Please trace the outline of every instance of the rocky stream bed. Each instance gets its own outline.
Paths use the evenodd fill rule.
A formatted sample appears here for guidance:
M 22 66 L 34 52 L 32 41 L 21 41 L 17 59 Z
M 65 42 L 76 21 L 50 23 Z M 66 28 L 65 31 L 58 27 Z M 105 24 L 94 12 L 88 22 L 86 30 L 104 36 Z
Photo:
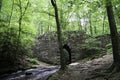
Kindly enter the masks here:
M 56 72 L 59 68 L 58 66 L 49 66 L 45 67 L 41 67 L 29 69 L 22 71 L 21 70 L 10 74 L 5 74 L 0 76 L 0 80 L 46 80 L 47 77 Z
M 66 70 L 64 71 L 59 71 L 60 66 L 47 66 L 35 68 L 29 69 L 23 71 L 19 71 L 9 74 L 5 74 L 0 76 L 0 80 L 47 80 L 45 79 L 50 80 L 120 80 L 120 73 L 116 73 L 111 75 L 108 74 L 110 73 L 104 73 L 111 65 L 113 61 L 113 59 L 112 55 L 105 55 L 102 57 L 91 60 L 85 61 L 80 61 L 72 63 L 68 65 Z

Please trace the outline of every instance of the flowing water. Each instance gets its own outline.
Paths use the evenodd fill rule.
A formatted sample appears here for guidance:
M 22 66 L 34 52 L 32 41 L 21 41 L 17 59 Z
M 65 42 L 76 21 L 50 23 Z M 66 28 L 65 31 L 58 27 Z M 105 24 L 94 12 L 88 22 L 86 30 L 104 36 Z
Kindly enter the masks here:
M 47 77 L 54 73 L 58 70 L 59 70 L 59 67 L 57 66 L 50 66 L 48 67 L 34 68 L 23 71 L 18 71 L 11 74 L 5 74 L 0 76 L 0 80 L 46 80 Z

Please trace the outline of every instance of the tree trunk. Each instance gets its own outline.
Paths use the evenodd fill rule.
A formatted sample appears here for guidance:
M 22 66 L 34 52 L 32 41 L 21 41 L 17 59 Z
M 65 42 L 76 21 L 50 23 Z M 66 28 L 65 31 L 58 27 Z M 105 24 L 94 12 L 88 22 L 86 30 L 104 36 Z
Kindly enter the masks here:
M 82 32 L 82 27 L 80 21 L 81 18 L 78 12 L 76 14 L 77 20 L 78 30 L 80 31 L 81 30 Z
M 119 69 L 120 71 L 120 61 L 119 48 L 119 38 L 116 25 L 114 17 L 113 9 L 112 8 L 112 4 L 110 0 L 105 0 L 107 1 L 106 6 L 108 18 L 110 29 L 111 38 L 112 44 L 113 53 L 113 57 L 114 61 L 111 69 L 113 70 L 114 69 L 118 71 Z
M 92 27 L 92 23 L 91 19 L 92 21 L 91 16 L 92 16 L 91 13 L 91 9 L 89 15 L 90 13 L 89 17 L 89 21 L 90 27 L 90 31 L 91 37 L 93 34 Z
M 9 26 L 11 26 L 11 19 L 13 14 L 14 4 L 14 0 L 12 0 L 12 6 L 10 16 L 9 22 Z
M 64 55 L 62 47 L 62 40 L 61 35 L 62 37 L 61 30 L 59 20 L 58 14 L 58 10 L 56 2 L 56 0 L 51 0 L 51 3 L 54 9 L 55 13 L 55 17 L 57 28 L 58 42 L 60 53 L 60 60 L 61 70 L 64 70 L 66 67 Z
M 106 15 L 106 11 L 104 12 L 103 21 L 103 29 L 102 34 L 104 34 L 105 30 L 105 23 Z
M 94 33 L 97 34 L 97 28 L 98 27 L 94 26 Z
M 2 4 L 2 0 L 0 0 L 0 10 L 1 12 Z
M 19 36 L 18 36 L 20 39 L 21 33 L 22 28 L 21 28 L 23 16 L 24 16 L 29 4 L 29 0 L 28 1 L 23 12 L 22 5 L 22 4 L 21 0 L 19 0 L 19 8 L 20 12 L 19 21 Z
M 20 12 L 19 21 L 19 33 L 18 37 L 20 38 L 21 33 L 21 29 L 22 19 L 22 7 L 21 0 L 19 0 L 19 8 Z

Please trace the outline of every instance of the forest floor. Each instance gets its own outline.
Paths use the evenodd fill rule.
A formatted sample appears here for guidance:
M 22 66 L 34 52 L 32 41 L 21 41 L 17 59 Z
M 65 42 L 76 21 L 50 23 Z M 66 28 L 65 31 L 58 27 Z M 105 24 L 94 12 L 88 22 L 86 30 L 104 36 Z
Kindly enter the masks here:
M 120 80 L 120 73 L 115 73 L 111 75 L 109 74 L 111 73 L 105 73 L 106 71 L 111 65 L 113 61 L 113 59 L 112 55 L 104 55 L 103 57 L 87 61 L 80 61 L 70 64 L 66 70 L 67 71 L 62 72 L 64 71 L 59 71 L 51 76 L 48 80 Z

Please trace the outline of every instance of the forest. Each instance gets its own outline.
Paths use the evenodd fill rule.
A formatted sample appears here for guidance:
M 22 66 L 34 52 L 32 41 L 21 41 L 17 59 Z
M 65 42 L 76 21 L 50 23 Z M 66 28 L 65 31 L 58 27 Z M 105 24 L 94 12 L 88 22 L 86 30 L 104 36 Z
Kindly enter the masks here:
M 120 78 L 120 40 L 119 42 L 120 34 L 120 0 L 0 0 L 0 80 L 119 80 Z

